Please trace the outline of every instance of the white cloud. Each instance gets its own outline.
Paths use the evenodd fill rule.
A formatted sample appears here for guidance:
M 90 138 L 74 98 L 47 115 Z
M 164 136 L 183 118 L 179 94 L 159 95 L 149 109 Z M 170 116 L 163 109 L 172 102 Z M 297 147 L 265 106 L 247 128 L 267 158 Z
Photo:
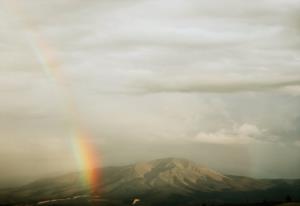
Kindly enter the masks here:
M 244 144 L 257 143 L 261 141 L 261 139 L 260 141 L 261 136 L 265 134 L 265 130 L 263 130 L 254 125 L 248 124 L 246 123 L 239 126 L 235 125 L 232 129 L 228 130 L 229 129 L 222 129 L 215 132 L 200 132 L 194 137 L 194 141 L 205 143 L 216 144 Z

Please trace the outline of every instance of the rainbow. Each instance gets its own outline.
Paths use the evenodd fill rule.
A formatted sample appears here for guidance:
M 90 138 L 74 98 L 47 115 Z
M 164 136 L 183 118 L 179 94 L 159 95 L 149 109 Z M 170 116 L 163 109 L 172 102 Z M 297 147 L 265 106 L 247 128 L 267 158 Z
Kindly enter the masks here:
M 90 141 L 89 143 L 90 138 L 87 137 L 87 135 L 80 133 L 83 131 L 78 131 L 76 132 L 78 133 L 74 134 L 73 143 L 74 154 L 76 155 L 77 163 L 82 172 L 81 175 L 82 182 L 86 188 L 90 190 L 91 194 L 98 194 L 99 192 L 99 185 L 100 181 L 101 173 L 100 169 L 98 168 L 100 163 L 99 160 L 98 156 L 95 149 L 94 150 L 93 145 Z
M 92 138 L 87 134 L 81 121 L 79 113 L 76 107 L 74 99 L 68 87 L 68 82 L 62 71 L 62 64 L 57 57 L 54 49 L 49 42 L 45 40 L 39 31 L 24 13 L 15 0 L 7 0 L 6 2 L 12 9 L 13 13 L 19 17 L 26 32 L 26 35 L 29 45 L 34 53 L 42 68 L 45 74 L 57 84 L 63 97 L 64 97 L 69 116 L 71 136 L 71 140 L 75 158 L 79 169 L 81 172 L 81 177 L 82 183 L 92 194 L 99 191 L 99 186 L 101 173 L 100 169 L 100 156 L 92 143 Z

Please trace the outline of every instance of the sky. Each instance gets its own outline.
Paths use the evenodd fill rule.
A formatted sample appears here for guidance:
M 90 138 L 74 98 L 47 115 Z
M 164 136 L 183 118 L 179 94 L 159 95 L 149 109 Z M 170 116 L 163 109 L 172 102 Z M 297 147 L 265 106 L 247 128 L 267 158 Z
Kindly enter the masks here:
M 300 2 L 296 0 L 254 0 L 250 1 L 236 0 L 213 1 L 193 0 L 0 0 L 0 182 L 2 186 L 21 184 L 42 177 L 60 174 L 76 170 L 76 162 L 70 136 L 71 125 L 68 99 L 71 98 L 83 125 L 91 135 L 93 144 L 102 157 L 103 165 L 119 165 L 165 157 L 180 157 L 189 159 L 227 174 L 243 175 L 260 178 L 300 178 Z M 45 65 L 44 56 L 60 66 L 54 75 Z M 36 46 L 40 41 L 43 45 L 42 49 Z

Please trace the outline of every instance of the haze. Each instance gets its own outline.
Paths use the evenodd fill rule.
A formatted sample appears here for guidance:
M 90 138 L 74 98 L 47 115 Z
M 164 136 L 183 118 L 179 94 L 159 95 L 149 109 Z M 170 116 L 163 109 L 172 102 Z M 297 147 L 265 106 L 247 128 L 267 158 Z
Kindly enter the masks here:
M 41 62 L 39 54 L 32 46 L 35 37 L 32 30 L 42 37 L 61 66 L 61 70 L 69 95 L 74 98 L 83 123 L 92 135 L 93 143 L 102 155 L 103 165 L 117 165 L 165 157 L 180 157 L 190 159 L 225 173 L 268 178 L 300 178 L 300 15 L 300 2 L 296 0 L 255 0 L 251 1 L 235 0 L 216 1 L 192 0 L 87 0 L 0 0 L 0 185 L 4 187 L 24 183 L 38 178 L 77 170 L 75 156 L 72 150 L 70 120 L 64 92 Z

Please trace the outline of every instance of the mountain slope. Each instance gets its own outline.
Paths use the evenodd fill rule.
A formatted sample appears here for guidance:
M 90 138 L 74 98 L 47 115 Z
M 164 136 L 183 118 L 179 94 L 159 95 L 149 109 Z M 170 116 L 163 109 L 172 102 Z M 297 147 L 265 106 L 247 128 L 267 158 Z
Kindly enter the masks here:
M 80 177 L 81 173 L 73 173 L 54 178 L 43 179 L 15 189 L 5 190 L 0 191 L 0 201 L 7 204 L 20 203 L 38 203 L 46 205 L 58 205 L 61 203 L 64 205 L 83 205 L 92 200 L 95 202 L 101 202 L 101 205 L 121 205 L 123 204 L 128 205 L 128 201 L 135 197 L 141 198 L 149 205 L 176 205 L 180 203 L 197 203 L 205 201 L 216 202 L 239 202 L 247 200 L 252 202 L 267 199 L 284 199 L 283 195 L 290 194 L 297 198 L 300 198 L 300 180 L 259 180 L 246 177 L 227 176 L 208 168 L 184 159 L 167 158 L 118 167 L 106 167 L 101 170 L 102 176 L 102 181 L 97 183 L 97 188 L 95 193 L 91 196 L 89 190 L 81 184 Z
M 208 191 L 218 189 L 213 187 L 214 182 L 216 186 L 221 185 L 224 180 L 228 178 L 219 173 L 186 160 L 182 159 L 166 158 L 168 159 L 163 159 L 140 163 L 119 168 L 108 168 L 103 170 L 104 176 L 103 184 L 106 192 L 115 192 L 119 190 L 128 190 L 128 182 L 135 188 L 141 191 L 159 187 L 161 191 L 165 190 L 170 191 L 170 189 L 182 193 L 188 192 L 190 190 L 197 189 L 203 191 Z

